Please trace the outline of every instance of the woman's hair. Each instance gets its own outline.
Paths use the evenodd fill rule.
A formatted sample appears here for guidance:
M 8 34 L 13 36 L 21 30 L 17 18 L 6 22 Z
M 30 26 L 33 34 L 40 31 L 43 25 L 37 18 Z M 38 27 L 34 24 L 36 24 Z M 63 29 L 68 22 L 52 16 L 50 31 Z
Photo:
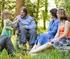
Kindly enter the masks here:
M 23 13 L 24 11 L 26 16 L 28 12 L 26 7 L 24 5 L 22 8 L 21 6 L 21 10 L 23 10 Z
M 50 10 L 50 14 L 51 13 L 53 17 L 57 18 L 57 10 L 58 9 L 54 8 Z
M 59 9 L 58 12 L 62 11 L 60 12 L 64 14 L 64 16 L 59 18 L 61 19 L 59 20 L 68 20 L 68 18 L 64 9 Z

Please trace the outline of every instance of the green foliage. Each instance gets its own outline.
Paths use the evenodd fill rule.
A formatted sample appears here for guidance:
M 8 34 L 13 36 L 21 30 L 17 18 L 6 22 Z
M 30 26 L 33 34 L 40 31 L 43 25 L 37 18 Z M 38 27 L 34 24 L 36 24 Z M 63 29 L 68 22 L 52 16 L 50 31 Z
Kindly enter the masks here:
M 0 57 L 2 59 L 9 59 L 9 56 L 6 50 L 4 49 L 1 54 Z
M 0 34 L 1 34 L 3 26 L 3 22 L 2 18 L 1 13 L 4 9 L 6 9 L 10 10 L 11 14 L 10 20 L 11 19 L 15 18 L 14 17 L 15 9 L 16 3 L 15 2 L 17 1 L 13 0 L 0 0 Z
M 32 4 L 31 0 L 25 0 L 25 5 L 27 6 L 29 14 L 32 16 L 34 16 L 36 23 L 38 25 L 39 20 L 45 20 L 43 22 L 44 28 L 46 28 L 45 23 L 46 25 L 46 20 L 49 20 L 47 19 L 48 15 L 48 9 L 47 11 L 48 3 L 47 1 L 49 0 L 37 0 L 33 3 Z M 16 0 L 0 0 L 0 12 L 4 10 L 5 9 L 9 9 L 12 14 L 11 15 L 11 19 L 15 18 L 14 17 L 15 9 L 16 4 Z M 2 28 L 3 26 L 3 20 L 2 22 Z M 43 11 L 44 11 L 44 12 L 43 13 Z M 37 27 L 38 27 L 39 26 L 37 26 Z
M 39 54 L 40 55 L 34 56 L 33 55 L 32 59 L 66 59 L 64 58 L 69 59 L 70 58 L 70 56 L 69 58 L 70 54 L 69 53 L 65 55 L 64 54 L 64 53 L 58 51 L 60 50 L 54 50 L 56 49 L 52 50 L 49 50 Z
M 48 9 L 47 11 L 48 7 L 47 9 L 48 5 L 48 0 L 37 0 L 33 3 L 29 0 L 25 0 L 25 5 L 27 6 L 28 10 L 28 11 L 30 14 L 30 15 L 35 17 L 36 24 L 38 25 L 38 21 L 41 20 L 43 20 L 44 29 L 46 28 L 45 24 L 46 26 L 46 20 L 48 20 L 47 16 L 48 18 Z M 38 26 L 37 25 L 37 27 L 38 27 Z
M 70 0 L 62 0 L 64 1 L 64 5 L 63 6 L 66 11 L 70 17 Z
M 64 8 L 69 16 L 70 16 L 70 0 L 55 0 L 56 6 L 59 8 Z

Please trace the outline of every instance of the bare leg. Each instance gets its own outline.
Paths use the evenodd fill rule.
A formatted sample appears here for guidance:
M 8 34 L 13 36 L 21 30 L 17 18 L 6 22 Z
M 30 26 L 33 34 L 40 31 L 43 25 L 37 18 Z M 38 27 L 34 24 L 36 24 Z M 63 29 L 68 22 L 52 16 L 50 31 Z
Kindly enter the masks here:
M 49 42 L 45 44 L 31 51 L 30 52 L 30 53 L 34 53 L 39 52 L 43 50 L 51 47 L 53 45 Z
M 40 48 L 40 43 L 36 44 L 38 45 L 35 44 L 29 53 L 34 50 L 38 48 L 39 46 Z

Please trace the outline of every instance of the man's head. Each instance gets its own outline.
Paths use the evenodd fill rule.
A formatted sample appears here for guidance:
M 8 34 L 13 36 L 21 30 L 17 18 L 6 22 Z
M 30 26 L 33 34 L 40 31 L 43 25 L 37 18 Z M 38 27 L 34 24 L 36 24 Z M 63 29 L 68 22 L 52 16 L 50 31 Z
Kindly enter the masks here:
M 27 8 L 25 7 L 21 7 L 20 11 L 20 15 L 23 17 L 27 16 Z

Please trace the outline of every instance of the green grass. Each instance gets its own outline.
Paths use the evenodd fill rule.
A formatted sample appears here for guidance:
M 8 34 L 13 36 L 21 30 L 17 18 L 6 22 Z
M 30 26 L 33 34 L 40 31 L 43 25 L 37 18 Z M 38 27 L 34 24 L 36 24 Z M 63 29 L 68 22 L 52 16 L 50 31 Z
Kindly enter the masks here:
M 46 51 L 44 51 L 37 54 L 39 55 L 33 56 L 27 55 L 27 53 L 21 50 L 17 50 L 16 52 L 16 56 L 12 56 L 8 55 L 7 51 L 4 49 L 0 54 L 0 59 L 70 59 L 70 53 L 64 52 L 60 52 L 59 50 L 55 49 L 49 49 Z M 15 41 L 16 37 L 14 35 L 12 38 L 12 42 L 14 45 L 14 47 L 16 47 L 15 45 L 16 43 L 16 39 Z M 44 29 L 43 29 L 39 31 L 41 32 L 40 33 L 44 31 Z
M 37 54 L 39 55 L 32 56 L 28 55 L 24 52 L 22 51 L 16 52 L 16 56 L 9 56 L 6 50 L 4 49 L 0 55 L 0 59 L 70 59 L 70 53 L 65 52 L 61 52 L 58 50 L 54 49 L 50 49 L 46 51 L 39 53 Z
M 7 51 L 4 49 L 0 54 L 0 59 L 70 59 L 70 53 L 66 52 L 60 52 L 59 50 L 55 49 L 49 49 L 46 51 L 44 51 L 37 54 L 39 55 L 33 56 L 28 55 L 25 51 L 19 50 L 21 49 L 16 50 L 16 56 L 12 56 L 8 55 Z M 11 39 L 13 40 L 13 43 L 14 45 L 16 40 Z M 14 37 L 13 36 L 13 38 L 14 38 Z M 14 46 L 15 48 L 15 45 Z
M 31 57 L 33 58 L 31 59 L 70 59 L 70 53 L 62 52 L 58 51 L 60 50 L 54 50 L 56 49 L 52 50 L 54 49 L 50 50 L 49 50 L 42 53 L 39 53 L 39 55 Z

